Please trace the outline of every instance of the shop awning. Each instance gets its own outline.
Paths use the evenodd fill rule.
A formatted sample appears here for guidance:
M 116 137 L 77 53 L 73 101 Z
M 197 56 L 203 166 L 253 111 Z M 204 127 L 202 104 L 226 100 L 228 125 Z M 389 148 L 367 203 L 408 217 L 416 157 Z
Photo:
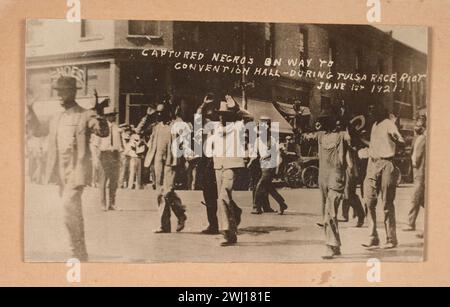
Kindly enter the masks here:
M 270 117 L 273 122 L 279 122 L 280 133 L 292 134 L 293 132 L 291 125 L 287 122 L 285 118 L 278 112 L 271 102 L 264 101 L 251 98 L 247 98 L 247 110 L 253 117 L 256 120 L 263 116 Z M 242 108 L 242 101 L 241 97 L 233 97 L 236 101 Z

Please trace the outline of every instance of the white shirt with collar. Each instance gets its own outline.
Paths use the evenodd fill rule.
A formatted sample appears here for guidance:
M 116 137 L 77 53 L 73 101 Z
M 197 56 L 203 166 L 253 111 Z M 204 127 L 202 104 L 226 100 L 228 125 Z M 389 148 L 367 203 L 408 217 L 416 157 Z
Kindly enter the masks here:
M 100 151 L 117 151 L 121 152 L 123 150 L 122 141 L 120 130 L 118 126 L 115 122 L 111 123 L 112 122 L 108 122 L 108 125 L 110 133 L 108 137 L 98 138 L 98 147 Z
M 378 123 L 375 122 L 372 128 L 371 132 L 371 136 L 369 150 L 369 156 L 376 159 L 381 158 L 385 159 L 394 157 L 396 152 L 396 144 L 395 140 L 399 142 L 405 142 L 399 131 L 397 127 L 393 121 L 389 119 L 386 119 Z

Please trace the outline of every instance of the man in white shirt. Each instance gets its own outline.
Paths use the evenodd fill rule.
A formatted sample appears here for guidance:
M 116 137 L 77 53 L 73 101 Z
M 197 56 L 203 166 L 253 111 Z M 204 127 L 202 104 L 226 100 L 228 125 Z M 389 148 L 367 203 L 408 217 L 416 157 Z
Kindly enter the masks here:
M 104 109 L 104 114 L 107 120 L 110 133 L 108 137 L 98 138 L 98 146 L 100 166 L 100 170 L 99 183 L 101 204 L 105 211 L 116 209 L 115 204 L 116 193 L 118 185 L 121 160 L 120 162 L 120 154 L 123 150 L 120 130 L 116 122 L 117 113 L 114 107 L 112 106 Z M 106 197 L 106 193 L 107 183 L 109 186 L 109 205 L 107 204 Z
M 368 244 L 362 244 L 368 248 L 379 247 L 379 238 L 376 225 L 376 208 L 378 195 L 380 194 L 384 212 L 384 220 L 386 232 L 386 244 L 384 248 L 388 249 L 397 247 L 396 225 L 394 201 L 395 198 L 397 179 L 399 175 L 393 161 L 396 151 L 397 144 L 404 144 L 404 140 L 394 122 L 388 118 L 387 113 L 379 104 L 376 109 L 376 119 L 371 131 L 371 135 L 369 147 L 369 159 L 367 168 L 367 172 L 364 183 L 364 196 L 368 211 L 368 223 L 370 240 Z
M 221 246 L 229 246 L 237 243 L 237 228 L 241 219 L 242 209 L 239 208 L 232 198 L 232 191 L 237 169 L 245 167 L 244 157 L 245 153 L 244 135 L 245 127 L 242 121 L 237 120 L 236 115 L 238 107 L 229 97 L 227 102 L 221 101 L 219 110 L 217 112 L 220 119 L 220 125 L 215 129 L 212 137 L 208 139 L 207 150 L 208 156 L 208 148 L 212 149 L 218 192 L 218 201 L 224 213 L 224 237 L 225 241 L 221 243 Z

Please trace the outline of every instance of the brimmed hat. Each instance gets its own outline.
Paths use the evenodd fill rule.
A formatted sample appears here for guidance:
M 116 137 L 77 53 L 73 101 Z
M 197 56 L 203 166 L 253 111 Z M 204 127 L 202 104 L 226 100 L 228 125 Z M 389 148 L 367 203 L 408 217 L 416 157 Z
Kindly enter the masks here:
M 73 77 L 61 77 L 57 79 L 55 84 L 53 84 L 52 88 L 56 90 L 67 89 L 81 89 L 81 87 L 77 86 L 77 80 Z
M 118 114 L 118 113 L 115 107 L 113 106 L 109 106 L 104 108 L 104 114 L 105 116 L 110 115 L 114 115 Z

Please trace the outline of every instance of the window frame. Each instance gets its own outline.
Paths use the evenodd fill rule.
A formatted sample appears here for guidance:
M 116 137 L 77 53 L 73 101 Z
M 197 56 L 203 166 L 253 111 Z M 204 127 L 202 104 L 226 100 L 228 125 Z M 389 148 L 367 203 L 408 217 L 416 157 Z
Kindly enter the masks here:
M 132 38 L 151 38 L 158 39 L 162 38 L 163 34 L 162 33 L 161 21 L 141 20 L 128 20 L 127 26 L 128 25 L 127 37 Z M 132 34 L 130 33 L 131 25 L 132 22 L 155 22 L 157 26 L 157 30 L 155 35 L 143 34 Z

